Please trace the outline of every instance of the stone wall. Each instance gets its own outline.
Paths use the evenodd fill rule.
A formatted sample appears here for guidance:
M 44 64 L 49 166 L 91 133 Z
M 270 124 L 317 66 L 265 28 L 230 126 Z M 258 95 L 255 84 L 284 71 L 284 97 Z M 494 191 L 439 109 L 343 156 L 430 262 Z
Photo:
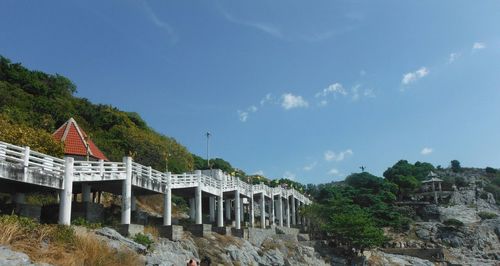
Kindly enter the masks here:
M 275 235 L 275 231 L 271 229 L 250 228 L 248 228 L 248 229 L 248 238 L 249 242 L 258 247 L 260 247 L 262 243 L 265 239 L 274 235 Z
M 299 234 L 300 229 L 294 228 L 282 227 L 278 226 L 274 229 L 276 230 L 276 234 L 288 234 L 295 235 Z

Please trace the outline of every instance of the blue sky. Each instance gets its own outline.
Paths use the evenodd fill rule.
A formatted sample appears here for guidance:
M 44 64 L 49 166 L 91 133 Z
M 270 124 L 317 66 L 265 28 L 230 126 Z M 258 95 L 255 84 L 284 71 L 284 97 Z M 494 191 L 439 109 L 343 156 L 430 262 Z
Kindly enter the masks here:
M 5 0 L 0 2 L 0 54 L 33 69 L 66 75 L 78 86 L 78 95 L 99 103 L 111 104 L 124 110 L 138 112 L 157 131 L 175 138 L 196 154 L 205 155 L 205 131 L 212 132 L 211 155 L 223 158 L 249 173 L 262 173 L 272 178 L 289 177 L 305 183 L 319 183 L 342 179 L 363 165 L 369 171 L 379 175 L 399 159 L 426 161 L 446 167 L 451 159 L 458 159 L 466 166 L 500 166 L 500 1 L 490 1 L 252 1 L 17 1 Z

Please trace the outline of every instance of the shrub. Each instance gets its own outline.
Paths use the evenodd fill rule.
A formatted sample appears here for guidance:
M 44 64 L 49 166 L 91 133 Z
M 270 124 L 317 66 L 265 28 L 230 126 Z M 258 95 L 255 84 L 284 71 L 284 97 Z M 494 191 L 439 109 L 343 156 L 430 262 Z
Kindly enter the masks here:
M 141 244 L 149 248 L 154 242 L 154 241 L 149 238 L 149 236 L 144 234 L 138 233 L 133 238 L 133 240 L 137 243 Z
M 45 206 L 58 203 L 57 197 L 55 195 L 51 194 L 38 193 L 34 193 L 26 196 L 26 202 L 29 204 L 39 206 Z
M 489 212 L 487 212 L 481 211 L 483 212 L 479 212 L 478 215 L 482 220 L 493 219 L 497 218 L 498 216 L 497 214 Z
M 442 223 L 448 226 L 459 227 L 461 227 L 465 224 L 459 220 L 455 219 L 451 218 L 453 219 L 450 219 L 446 220 Z
M 4 116 L 0 114 L 0 141 L 8 142 L 9 143 L 20 146 L 29 146 L 32 150 L 51 155 L 57 157 L 62 157 L 64 154 L 64 147 L 62 143 L 55 140 L 50 133 L 45 131 L 41 129 L 36 129 L 20 124 L 15 124 L 11 122 Z
M 91 229 L 95 229 L 102 228 L 102 227 L 101 223 L 92 223 L 88 222 L 85 218 L 81 217 L 78 217 L 72 221 L 72 224 L 78 226 L 82 226 Z
M 485 172 L 489 174 L 495 174 L 499 171 L 491 167 L 486 167 Z

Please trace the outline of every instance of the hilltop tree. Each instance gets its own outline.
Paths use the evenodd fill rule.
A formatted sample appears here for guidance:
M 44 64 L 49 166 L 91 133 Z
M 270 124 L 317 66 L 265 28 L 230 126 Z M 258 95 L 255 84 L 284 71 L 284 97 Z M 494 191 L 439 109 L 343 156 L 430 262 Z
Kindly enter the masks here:
M 462 169 L 461 166 L 460 162 L 457 160 L 452 160 L 450 163 L 452 171 L 458 173 L 456 172 L 461 172 Z

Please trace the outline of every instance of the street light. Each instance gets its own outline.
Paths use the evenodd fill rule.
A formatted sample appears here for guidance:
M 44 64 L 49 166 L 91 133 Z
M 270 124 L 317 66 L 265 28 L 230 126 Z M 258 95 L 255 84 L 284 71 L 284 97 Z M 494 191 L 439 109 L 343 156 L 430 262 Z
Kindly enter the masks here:
M 206 152 L 207 160 L 207 165 L 208 169 L 212 170 L 211 169 L 211 168 L 209 160 L 209 139 L 211 135 L 211 133 L 210 132 L 206 132 L 207 142 Z

